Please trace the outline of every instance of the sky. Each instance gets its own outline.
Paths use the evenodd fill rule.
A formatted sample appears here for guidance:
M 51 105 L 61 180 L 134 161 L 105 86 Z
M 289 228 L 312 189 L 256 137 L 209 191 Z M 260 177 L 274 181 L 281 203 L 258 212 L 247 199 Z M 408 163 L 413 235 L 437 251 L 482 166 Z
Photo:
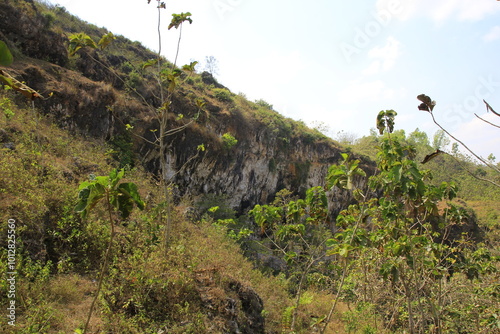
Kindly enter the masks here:
M 243 93 L 251 100 L 264 99 L 283 115 L 315 126 L 319 124 L 329 129 L 328 134 L 334 138 L 341 132 L 361 137 L 369 134 L 379 111 L 392 109 L 397 112 L 396 129 L 403 129 L 408 134 L 417 128 L 427 133 L 431 141 L 437 129 L 428 113 L 417 109 L 419 102 L 415 96 L 424 93 L 437 101 L 434 113 L 436 121 L 485 158 L 491 153 L 500 161 L 500 130 L 476 118 L 474 114 L 500 125 L 500 118 L 486 111 L 483 99 L 500 113 L 500 0 L 350 0 L 165 0 L 167 10 L 161 10 L 162 53 L 170 60 L 174 59 L 179 33 L 178 29 L 166 30 L 172 13 L 190 12 L 194 23 L 183 26 L 178 63 L 183 64 L 196 60 L 200 62 L 198 69 L 202 70 L 206 56 L 214 56 L 218 62 L 217 80 L 235 93 Z M 157 1 L 137 0 L 46 0 L 63 6 L 71 13 L 82 19 L 135 41 L 139 41 L 152 50 L 158 50 L 158 18 Z

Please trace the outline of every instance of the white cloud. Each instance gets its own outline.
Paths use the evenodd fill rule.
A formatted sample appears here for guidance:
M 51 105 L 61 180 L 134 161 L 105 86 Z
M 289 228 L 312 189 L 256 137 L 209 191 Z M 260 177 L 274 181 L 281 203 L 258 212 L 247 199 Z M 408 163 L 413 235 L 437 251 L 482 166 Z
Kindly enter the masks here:
M 472 2 L 468 0 L 408 0 L 404 1 L 400 0 L 378 0 L 376 5 L 378 10 L 382 10 L 389 7 L 395 3 L 399 3 L 402 8 L 401 13 L 398 18 L 402 20 L 406 20 L 415 16 L 425 16 L 431 18 L 437 23 L 442 23 L 449 19 L 460 21 L 478 21 L 496 12 L 500 11 L 500 6 L 497 1 L 489 0 L 476 0 Z
M 486 42 L 490 42 L 495 40 L 500 39 L 500 26 L 494 26 L 488 33 L 483 36 L 483 40 Z
M 231 55 L 226 56 L 221 63 L 225 64 L 221 70 L 220 76 L 224 78 L 223 84 L 236 91 L 244 92 L 251 99 L 257 99 L 262 98 L 267 100 L 271 103 L 277 104 L 279 101 L 277 97 L 281 95 L 280 90 L 293 82 L 306 67 L 306 62 L 299 51 L 283 52 L 280 50 L 273 50 L 271 51 L 262 53 L 261 57 L 249 58 L 236 58 Z
M 380 101 L 394 98 L 396 94 L 395 90 L 387 87 L 383 81 L 377 80 L 369 82 L 364 82 L 359 80 L 355 80 L 350 82 L 345 88 L 338 93 L 339 98 L 341 102 L 350 105 L 354 103 L 362 100 L 367 101 Z
M 498 158 L 500 158 L 500 129 L 488 124 L 477 118 L 475 118 L 459 126 L 457 130 L 453 132 L 456 137 L 467 145 L 472 151 L 486 159 L 491 152 Z M 485 113 L 485 114 L 479 116 L 486 120 L 495 124 L 500 125 L 499 118 L 491 113 Z
M 400 47 L 401 47 L 401 43 L 393 37 L 388 37 L 385 46 L 381 47 L 375 47 L 368 51 L 368 58 L 373 59 L 369 66 L 365 69 L 362 73 L 366 75 L 372 75 L 384 71 L 391 69 L 401 54 Z
M 280 53 L 273 51 L 265 55 L 257 61 L 257 67 L 251 66 L 253 72 L 256 69 L 262 72 L 262 74 L 267 73 L 272 74 L 272 77 L 276 79 L 276 83 L 286 83 L 297 76 L 306 66 L 305 61 L 299 51 L 296 50 L 288 53 Z

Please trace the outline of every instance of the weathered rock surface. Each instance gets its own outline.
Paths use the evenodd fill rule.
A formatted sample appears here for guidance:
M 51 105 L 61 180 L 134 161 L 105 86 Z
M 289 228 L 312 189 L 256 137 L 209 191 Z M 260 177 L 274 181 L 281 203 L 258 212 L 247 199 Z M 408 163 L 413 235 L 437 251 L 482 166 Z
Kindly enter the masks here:
M 328 167 L 339 159 L 341 150 L 334 142 L 297 129 L 301 124 L 290 122 L 273 110 L 252 112 L 249 101 L 246 108 L 234 103 L 220 102 L 208 92 L 206 108 L 208 115 L 201 115 L 197 123 L 169 139 L 168 160 L 171 166 L 169 174 L 177 188 L 177 195 L 195 198 L 207 194 L 226 195 L 231 206 L 240 212 L 254 205 L 272 200 L 277 191 L 286 188 L 297 194 L 304 193 L 308 187 L 323 185 Z M 61 127 L 90 136 L 107 139 L 124 132 L 124 124 L 134 122 L 135 133 L 154 141 L 153 129 L 158 129 L 151 110 L 135 97 L 119 89 L 124 84 L 106 68 L 91 60 L 85 52 L 80 55 L 70 69 L 59 66 L 67 63 L 68 55 L 63 37 L 44 27 L 44 18 L 29 1 L 24 12 L 14 10 L 9 4 L 0 4 L 0 15 L 15 17 L 21 24 L 16 25 L 10 20 L 0 20 L 0 32 L 24 54 L 37 59 L 17 60 L 9 71 L 19 79 L 46 96 L 52 92 L 52 98 L 36 101 L 37 108 L 50 115 Z M 133 137 L 135 152 L 149 170 L 156 173 L 159 169 L 158 148 Z M 174 98 L 173 105 L 174 112 L 170 124 L 176 127 L 175 114 L 182 114 L 188 117 L 194 115 L 196 108 L 193 101 L 187 97 L 194 88 L 182 87 Z M 330 195 L 334 198 L 331 209 L 334 214 L 349 204 L 353 197 L 347 192 L 336 192 Z M 120 65 L 125 61 L 119 56 L 99 54 L 91 50 L 92 56 L 108 66 Z M 230 133 L 239 141 L 233 148 L 225 148 L 220 136 L 225 133 Z M 153 105 L 159 104 L 150 88 L 142 87 L 143 97 Z M 209 73 L 203 72 L 202 81 L 216 87 L 223 87 Z M 204 143 L 206 152 L 197 152 L 197 146 Z M 36 27 L 45 33 L 40 36 L 33 33 Z M 145 49 L 139 49 L 139 54 L 145 53 Z

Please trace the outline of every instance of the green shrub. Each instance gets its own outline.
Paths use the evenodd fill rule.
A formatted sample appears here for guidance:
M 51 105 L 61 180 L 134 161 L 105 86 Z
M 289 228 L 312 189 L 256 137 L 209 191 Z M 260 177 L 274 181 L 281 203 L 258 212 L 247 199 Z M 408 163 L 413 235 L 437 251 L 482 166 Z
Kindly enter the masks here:
M 44 21 L 44 27 L 47 29 L 51 27 L 56 20 L 56 15 L 52 12 L 48 11 L 48 12 L 43 13 Z
M 260 100 L 256 100 L 255 103 L 259 106 L 265 108 L 265 109 L 274 110 L 273 107 L 273 105 L 262 99 L 258 99 Z
M 130 72 L 126 81 L 128 86 L 129 86 L 135 89 L 136 88 L 137 88 L 141 85 L 142 79 L 142 78 L 137 72 L 133 71 L 134 72 Z
M 134 68 L 130 62 L 126 62 L 122 64 L 121 69 L 124 73 L 128 74 L 132 72 L 134 69 Z
M 230 149 L 235 146 L 238 142 L 238 141 L 232 134 L 228 132 L 229 133 L 224 133 L 222 136 L 222 140 L 225 148 L 228 149 Z
M 222 102 L 232 102 L 233 100 L 233 94 L 228 90 L 224 88 L 214 88 L 213 91 L 215 98 Z
M 133 150 L 133 146 L 132 139 L 128 132 L 123 133 L 125 134 L 119 134 L 111 138 L 110 142 L 113 148 L 113 153 L 112 155 L 115 160 L 119 162 L 119 168 L 123 168 L 127 166 L 130 168 L 133 168 L 135 164 L 135 154 Z
M 15 114 L 12 109 L 12 103 L 10 99 L 6 97 L 5 97 L 1 99 L 0 100 L 0 107 L 3 111 L 4 115 L 8 121 L 9 120 L 15 115 Z

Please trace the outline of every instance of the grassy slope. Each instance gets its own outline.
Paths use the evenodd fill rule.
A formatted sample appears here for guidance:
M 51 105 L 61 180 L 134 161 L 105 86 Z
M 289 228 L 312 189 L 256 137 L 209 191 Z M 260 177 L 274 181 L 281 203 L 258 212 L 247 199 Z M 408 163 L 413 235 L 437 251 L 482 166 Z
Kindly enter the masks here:
M 102 219 L 102 208 L 86 221 L 82 221 L 72 210 L 76 201 L 78 184 L 91 174 L 106 175 L 116 164 L 106 143 L 98 140 L 92 141 L 54 127 L 49 111 L 16 107 L 27 104 L 15 93 L 2 91 L 0 97 L 4 114 L 0 118 L 2 153 L 0 157 L 0 205 L 2 234 L 6 234 L 6 220 L 17 220 L 17 269 L 19 273 L 17 285 L 17 325 L 14 330 L 2 321 L 2 332 L 31 333 L 70 333 L 83 325 L 96 285 L 95 281 L 109 234 L 109 223 Z M 93 332 L 135 333 L 156 332 L 162 327 L 170 333 L 221 333 L 229 317 L 224 310 L 228 299 L 235 299 L 235 292 L 228 287 L 233 281 L 256 291 L 263 300 L 268 333 L 281 331 L 282 312 L 292 302 L 287 294 L 285 281 L 263 276 L 240 253 L 238 246 L 224 238 L 225 233 L 206 225 L 194 225 L 177 216 L 174 234 L 176 238 L 166 255 L 160 244 L 162 227 L 154 211 L 158 197 L 156 185 L 145 172 L 135 169 L 127 173 L 127 177 L 139 185 L 140 192 L 148 201 L 148 208 L 142 213 L 133 215 L 128 223 L 120 228 L 114 252 L 115 257 L 106 281 L 102 299 L 91 323 Z M 224 117 L 231 116 L 230 108 L 239 107 L 246 118 L 273 125 L 281 135 L 309 133 L 313 139 L 322 137 L 300 124 L 228 92 L 229 101 L 222 101 L 214 87 L 206 87 L 197 75 L 189 88 L 183 88 L 182 94 L 203 97 L 221 110 Z M 133 70 L 128 65 L 115 68 L 118 74 L 136 80 L 129 83 L 147 95 L 148 83 L 135 75 L 137 69 L 152 53 L 120 36 L 109 54 L 124 57 Z M 42 9 L 43 16 L 51 21 L 51 30 L 66 34 L 84 31 L 96 39 L 107 31 L 85 24 L 59 8 Z M 40 68 L 46 66 L 27 57 L 14 47 L 15 57 Z M 44 87 L 48 91 L 70 91 L 71 87 L 54 82 L 55 87 Z M 68 62 L 67 68 L 78 70 L 81 60 L 77 58 Z M 31 15 L 34 7 L 19 2 L 20 10 Z M 2 280 L 1 291 L 2 306 L 6 303 L 6 282 Z M 0 240 L 2 263 L 6 263 L 5 240 Z M 324 313 L 327 306 L 312 303 L 311 307 Z M 91 68 L 88 76 L 103 74 Z M 309 316 L 304 313 L 303 320 L 307 328 Z M 49 115 L 44 119 L 39 114 Z
M 96 286 L 95 278 L 109 233 L 108 222 L 101 218 L 100 209 L 85 222 L 72 212 L 76 199 L 78 183 L 87 178 L 89 174 L 104 175 L 117 163 L 110 159 L 104 142 L 86 140 L 56 128 L 48 118 L 41 118 L 29 108 L 18 108 L 13 101 L 19 98 L 12 92 L 0 92 L 3 111 L 10 110 L 15 114 L 9 118 L 1 114 L 0 194 L 1 234 L 6 235 L 6 219 L 16 218 L 18 243 L 17 322 L 16 333 L 69 333 L 82 326 Z M 135 169 L 127 173 L 127 178 L 138 184 L 141 193 L 148 201 L 146 210 L 132 216 L 128 223 L 120 227 L 114 252 L 114 261 L 105 285 L 104 294 L 106 302 L 102 300 L 92 322 L 93 331 L 110 330 L 115 333 L 132 333 L 155 332 L 162 326 L 168 326 L 170 333 L 220 333 L 225 321 L 223 309 L 228 298 L 236 298 L 227 285 L 235 281 L 256 291 L 263 300 L 266 314 L 267 331 L 280 331 L 282 311 L 292 302 L 286 292 L 286 282 L 280 279 L 262 276 L 241 254 L 237 245 L 226 239 L 224 232 L 204 223 L 195 224 L 186 222 L 180 213 L 176 215 L 175 239 L 166 256 L 163 247 L 154 240 L 161 237 L 161 228 L 154 214 L 158 189 L 144 172 Z M 317 298 L 318 302 L 310 305 L 311 311 L 325 312 L 327 295 Z M 1 305 L 7 302 L 5 281 L 2 281 Z M 5 240 L 1 240 L 2 246 L 2 263 L 6 263 Z M 10 328 L 2 323 L 2 332 L 9 332 Z M 214 309 L 207 309 L 207 299 Z M 216 315 L 212 318 L 207 317 L 210 311 Z M 304 322 L 309 315 L 304 314 Z
M 72 210 L 76 200 L 78 184 L 91 174 L 105 175 L 117 165 L 107 144 L 99 140 L 86 139 L 56 127 L 47 110 L 33 110 L 14 92 L 2 91 L 0 97 L 4 115 L 0 115 L 2 153 L 0 157 L 0 194 L 1 230 L 5 236 L 7 219 L 15 219 L 18 223 L 17 235 L 18 239 L 17 326 L 14 331 L 3 323 L 2 331 L 21 333 L 68 333 L 83 325 L 96 286 L 95 279 L 109 234 L 108 222 L 102 218 L 102 208 L 86 221 L 82 221 Z M 228 321 L 223 309 L 227 300 L 235 297 L 229 286 L 234 281 L 257 292 L 264 302 L 267 332 L 279 332 L 282 328 L 282 313 L 292 302 L 286 291 L 287 283 L 282 279 L 262 276 L 240 253 L 238 246 L 224 237 L 224 233 L 209 225 L 188 223 L 178 213 L 175 228 L 175 241 L 165 257 L 165 252 L 157 240 L 161 240 L 162 227 L 155 215 L 154 209 L 159 198 L 157 186 L 143 170 L 135 169 L 127 173 L 127 178 L 138 184 L 143 197 L 148 199 L 147 211 L 133 215 L 129 222 L 120 228 L 114 252 L 115 256 L 98 310 L 95 314 L 92 323 L 93 331 L 110 331 L 116 333 L 132 333 L 155 332 L 160 328 L 168 328 L 170 333 L 219 333 Z M 203 95 L 211 103 L 220 107 L 225 117 L 232 115 L 237 107 L 246 119 L 273 126 L 273 132 L 281 136 L 302 136 L 311 140 L 325 139 L 321 135 L 306 128 L 302 123 L 289 120 L 275 112 L 230 93 L 231 101 L 221 101 L 213 87 L 203 87 L 198 76 L 193 83 L 193 88 L 185 90 L 184 94 Z M 314 302 L 306 306 L 300 320 L 308 332 L 309 314 L 325 314 L 332 297 L 314 292 Z M 2 304 L 6 303 L 6 283 L 2 280 Z M 6 263 L 5 240 L 1 240 L 2 248 L 2 263 Z M 341 331 L 341 323 L 330 327 L 337 333 Z M 215 310 L 206 309 L 209 303 Z M 152 295 L 162 298 L 146 298 Z M 137 85 L 144 88 L 144 82 Z
M 104 175 L 117 164 L 103 141 L 85 139 L 56 128 L 50 118 L 38 119 L 30 109 L 17 109 L 15 104 L 24 102 L 12 93 L 1 92 L 2 110 L 11 109 L 16 115 L 9 120 L 0 114 L 1 144 L 14 143 L 15 150 L 3 148 L 0 157 L 0 208 L 2 223 L 13 217 L 20 222 L 19 290 L 20 307 L 17 332 L 32 333 L 68 333 L 82 326 L 96 286 L 94 281 L 109 233 L 107 221 L 100 219 L 99 211 L 87 221 L 82 221 L 72 212 L 79 182 L 86 179 L 89 174 Z M 92 329 L 118 333 L 134 333 L 155 332 L 167 325 L 170 333 L 220 333 L 230 315 L 226 311 L 228 299 L 238 299 L 231 287 L 235 281 L 256 291 L 263 298 L 268 332 L 280 332 L 283 328 L 283 313 L 292 302 L 287 293 L 287 282 L 283 279 L 262 276 L 240 253 L 238 246 L 224 237 L 224 233 L 205 223 L 191 224 L 182 217 L 183 207 L 178 208 L 174 233 L 176 237 L 167 254 L 157 240 L 161 241 L 162 229 L 154 210 L 160 198 L 156 185 L 144 171 L 135 168 L 126 175 L 128 179 L 138 183 L 141 194 L 147 199 L 148 207 L 145 212 L 135 213 L 127 224 L 120 226 L 113 265 L 106 282 L 103 297 L 92 323 Z M 261 105 L 248 101 L 242 96 L 204 84 L 198 75 L 179 90 L 182 96 L 189 98 L 203 97 L 216 111 L 200 121 L 210 121 L 213 128 L 220 130 L 222 123 L 237 116 L 256 127 L 268 126 L 271 134 L 280 140 L 300 137 L 309 141 L 326 141 L 324 136 Z M 132 67 L 121 65 L 114 69 L 125 78 L 135 78 L 130 83 L 146 96 L 151 90 L 148 82 L 132 74 L 152 54 L 139 45 L 120 37 L 108 51 L 110 55 L 125 57 Z M 85 31 L 96 40 L 107 31 L 83 23 L 64 12 L 58 12 L 52 29 L 63 33 Z M 312 303 L 302 307 L 299 322 L 307 334 L 311 316 L 326 314 L 332 297 L 325 293 L 310 291 Z M 485 214 L 495 220 L 494 202 L 490 205 L 479 197 L 469 203 L 474 207 L 485 207 Z M 344 325 L 338 322 L 329 327 L 330 333 L 343 333 Z M 69 68 L 77 70 L 79 57 L 68 64 Z M 2 290 L 2 304 L 7 301 Z M 197 124 L 201 132 L 207 131 Z M 1 229 L 5 236 L 5 224 Z

